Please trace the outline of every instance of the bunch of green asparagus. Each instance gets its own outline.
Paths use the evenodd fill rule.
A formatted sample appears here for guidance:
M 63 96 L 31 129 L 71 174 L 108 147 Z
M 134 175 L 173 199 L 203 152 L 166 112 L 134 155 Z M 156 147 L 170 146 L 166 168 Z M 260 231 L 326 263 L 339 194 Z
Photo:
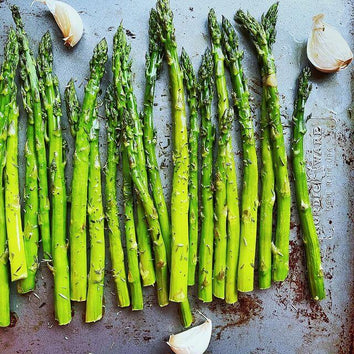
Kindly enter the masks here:
M 197 279 L 199 300 L 210 303 L 214 296 L 232 304 L 238 301 L 238 292 L 248 292 L 254 289 L 255 260 L 258 249 L 258 271 L 259 289 L 269 288 L 272 281 L 285 281 L 289 270 L 290 188 L 286 151 L 281 120 L 275 62 L 271 51 L 275 40 L 278 3 L 272 5 L 259 23 L 248 13 L 239 10 L 234 18 L 248 34 L 256 47 L 263 86 L 261 110 L 261 172 L 259 176 L 253 117 L 250 107 L 250 95 L 242 65 L 243 52 L 239 49 L 237 31 L 225 17 L 219 24 L 215 11 L 210 9 L 208 18 L 211 46 L 203 55 L 198 74 L 194 71 L 191 59 L 183 48 L 179 58 L 171 8 L 168 0 L 158 0 L 155 9 L 151 9 L 149 23 L 149 48 L 146 57 L 144 109 L 140 115 L 134 91 L 130 47 L 122 23 L 114 36 L 112 64 L 113 81 L 106 90 L 104 101 L 107 137 L 107 161 L 102 179 L 99 138 L 99 97 L 107 59 L 108 46 L 105 38 L 96 45 L 90 64 L 90 76 L 86 85 L 82 104 L 78 99 L 73 78 L 67 85 L 65 91 L 66 112 L 75 144 L 73 159 L 73 175 L 68 194 L 65 176 L 66 145 L 62 135 L 62 105 L 58 79 L 53 70 L 52 40 L 48 31 L 40 40 L 37 59 L 33 55 L 17 6 L 11 7 L 16 30 L 10 28 L 0 78 L 0 326 L 8 326 L 10 322 L 10 295 L 9 278 L 17 283 L 18 292 L 23 295 L 35 289 L 39 258 L 38 245 L 42 244 L 43 258 L 53 274 L 55 317 L 61 326 L 71 322 L 71 301 L 86 301 L 86 322 L 99 321 L 103 315 L 105 261 L 105 224 L 107 229 L 112 278 L 115 283 L 118 306 L 140 310 L 144 308 L 143 287 L 155 285 L 159 307 L 167 306 L 170 301 L 179 303 L 183 326 L 189 327 L 193 321 L 188 295 L 188 286 L 193 286 Z M 303 139 L 305 133 L 304 108 L 310 89 L 308 68 L 301 73 L 294 114 L 293 165 L 297 204 L 303 231 L 311 296 L 317 300 L 323 299 L 325 294 L 319 244 L 312 216 L 306 178 Z M 168 65 L 173 133 L 173 174 L 170 210 L 166 202 L 158 165 L 154 119 L 155 87 L 164 59 Z M 19 62 L 22 99 L 27 121 L 24 210 L 21 216 L 18 156 L 18 124 L 19 112 L 15 79 Z M 243 161 L 241 193 L 239 201 L 234 150 L 232 144 L 232 127 L 234 120 L 238 122 L 241 134 Z M 124 236 L 122 241 L 117 194 L 117 175 L 120 169 L 123 177 Z M 212 124 L 212 105 L 215 97 L 217 104 L 217 126 Z M 227 84 L 228 71 L 233 89 L 229 92 Z M 273 236 L 273 210 L 275 204 L 275 231 Z M 68 207 L 70 212 L 70 224 L 67 229 Z M 258 198 L 258 184 L 262 190 Z

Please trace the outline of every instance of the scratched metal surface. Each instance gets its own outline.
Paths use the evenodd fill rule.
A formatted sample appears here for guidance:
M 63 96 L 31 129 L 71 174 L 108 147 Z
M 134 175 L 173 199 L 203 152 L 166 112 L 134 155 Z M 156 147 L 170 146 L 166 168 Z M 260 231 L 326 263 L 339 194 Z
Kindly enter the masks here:
M 212 319 L 214 328 L 209 353 L 231 353 L 348 353 L 352 350 L 353 330 L 353 272 L 353 147 L 352 120 L 350 116 L 352 68 L 334 75 L 315 74 L 313 78 L 314 87 L 306 110 L 314 116 L 308 123 L 308 134 L 305 139 L 308 162 L 308 175 L 316 223 L 320 234 L 327 293 L 327 298 L 320 305 L 309 301 L 304 268 L 304 255 L 296 210 L 293 205 L 291 240 L 290 276 L 283 284 L 277 284 L 268 290 L 242 295 L 238 304 L 230 307 L 218 301 L 208 305 L 200 303 L 193 294 L 191 298 L 197 321 L 202 321 L 199 310 Z M 84 304 L 73 304 L 73 322 L 65 327 L 58 327 L 53 320 L 52 281 L 49 273 L 43 265 L 38 275 L 38 285 L 34 295 L 18 296 L 13 286 L 11 297 L 11 308 L 19 316 L 14 328 L 0 329 L 0 353 L 112 353 L 165 353 L 169 351 L 164 341 L 170 333 L 182 330 L 178 317 L 177 306 L 172 304 L 163 310 L 157 307 L 153 289 L 145 289 L 145 308 L 143 312 L 134 312 L 117 308 L 110 274 L 107 270 L 105 298 L 105 314 L 103 320 L 93 325 L 83 324 Z M 60 77 L 61 91 L 72 76 L 76 79 L 81 98 L 88 71 L 88 62 L 95 44 L 105 35 L 109 43 L 111 56 L 113 34 L 121 20 L 129 31 L 132 50 L 135 89 L 140 109 L 142 105 L 144 57 L 147 46 L 148 13 L 155 2 L 138 0 L 72 1 L 73 6 L 80 10 L 85 26 L 85 34 L 79 45 L 70 52 L 62 46 L 60 35 L 50 14 L 41 5 L 23 1 L 8 1 L 20 6 L 32 47 L 35 52 L 41 35 L 49 28 L 54 38 L 55 73 Z M 304 46 L 311 24 L 311 17 L 320 12 L 325 13 L 328 22 L 337 26 L 348 41 L 353 45 L 353 34 L 350 30 L 352 7 L 350 0 L 322 1 L 296 1 L 282 0 L 279 8 L 278 33 L 274 50 L 277 66 L 282 115 L 287 140 L 290 133 L 289 128 L 295 80 L 300 69 L 306 62 Z M 272 2 L 251 0 L 243 1 L 225 0 L 216 2 L 199 0 L 179 1 L 172 0 L 179 49 L 184 46 L 191 55 L 196 69 L 200 65 L 201 54 L 209 43 L 206 20 L 209 8 L 214 5 L 218 15 L 223 14 L 231 19 L 238 8 L 249 9 L 257 18 Z M 157 87 L 155 117 L 159 149 L 158 156 L 162 167 L 165 190 L 168 197 L 171 174 L 170 122 L 166 66 Z M 258 69 L 252 46 L 241 34 L 241 47 L 245 49 L 244 65 L 253 99 L 252 105 L 257 123 L 259 116 L 260 86 Z M 0 56 L 1 60 L 7 29 L 13 24 L 7 2 L 0 0 Z M 235 155 L 239 168 L 239 178 L 242 173 L 238 125 L 235 127 Z M 23 153 L 25 118 L 22 114 L 21 119 L 20 160 L 21 174 L 23 182 Z M 102 87 L 111 79 L 110 58 Z M 102 160 L 104 164 L 104 129 L 102 121 Z M 72 142 L 66 129 L 65 134 L 72 149 Z

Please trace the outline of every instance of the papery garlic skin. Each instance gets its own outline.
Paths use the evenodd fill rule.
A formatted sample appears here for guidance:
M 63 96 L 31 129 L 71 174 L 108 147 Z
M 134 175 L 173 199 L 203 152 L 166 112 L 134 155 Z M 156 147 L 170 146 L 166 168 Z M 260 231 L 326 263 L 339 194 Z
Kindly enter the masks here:
M 353 58 L 353 54 L 350 49 L 348 44 L 339 32 L 332 26 L 324 22 L 323 23 L 324 15 L 320 14 L 313 17 L 313 27 L 307 43 L 307 57 L 317 70 L 327 73 L 336 72 L 348 66 L 351 62 Z
M 48 8 L 53 15 L 64 37 L 64 44 L 68 46 L 73 47 L 78 43 L 81 38 L 83 34 L 83 23 L 81 18 L 79 14 L 75 9 L 65 2 L 53 0 L 35 0 L 39 2 L 46 4 Z
M 173 352 L 179 354 L 203 354 L 207 349 L 209 345 L 211 336 L 212 328 L 212 323 L 210 319 L 206 318 L 206 321 L 202 324 L 182 332 L 175 335 L 171 335 L 167 343 L 170 347 Z

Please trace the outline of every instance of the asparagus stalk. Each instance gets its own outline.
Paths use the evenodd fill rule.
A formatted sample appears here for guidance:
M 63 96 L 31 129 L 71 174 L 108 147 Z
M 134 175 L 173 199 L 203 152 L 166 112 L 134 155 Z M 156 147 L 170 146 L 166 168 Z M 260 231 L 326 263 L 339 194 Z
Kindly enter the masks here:
M 145 212 L 140 200 L 137 200 L 136 204 L 137 214 L 137 223 L 136 227 L 138 242 L 138 246 L 140 257 L 139 267 L 140 271 L 142 277 L 143 285 L 146 286 L 154 285 L 156 281 L 155 271 L 154 267 L 152 251 L 151 247 L 151 243 L 149 235 L 149 231 L 146 222 Z
M 257 221 L 258 197 L 258 173 L 257 160 L 254 131 L 249 101 L 249 93 L 241 62 L 243 54 L 238 47 L 238 38 L 235 30 L 227 19 L 223 16 L 222 25 L 222 38 L 223 48 L 230 73 L 234 94 L 235 105 L 237 109 L 241 130 L 244 168 L 243 181 L 241 211 L 240 238 L 241 240 L 240 244 L 237 282 L 239 291 L 249 291 L 253 290 L 254 278 L 254 270 L 256 247 Z
M 10 288 L 9 284 L 8 263 L 8 250 L 6 236 L 6 222 L 5 213 L 4 190 L 2 182 L 0 185 L 0 327 L 5 327 L 9 326 L 10 322 Z M 4 160 L 4 156 L 0 156 L 0 176 L 2 176 L 5 162 Z M 6 136 L 3 131 L 0 134 L 0 141 Z
M 0 112 L 0 133 L 3 137 L 0 140 L 0 158 L 3 164 L 0 179 L 2 185 L 3 177 L 3 168 L 6 167 L 4 176 L 5 184 L 5 212 L 7 237 L 11 270 L 11 278 L 13 282 L 27 277 L 27 270 L 20 209 L 18 172 L 18 116 L 19 114 L 16 100 L 17 88 L 14 80 L 19 58 L 19 53 L 18 44 L 15 31 L 12 28 L 9 33 L 5 49 L 5 59 L 2 66 L 1 75 Z
M 8 251 L 6 239 L 6 225 L 4 195 L 4 191 L 2 183 L 0 186 L 0 327 L 5 327 L 9 326 L 10 322 L 10 288 L 9 284 L 8 263 Z M 1 175 L 3 168 L 3 161 L 0 161 L 1 165 Z
M 187 299 L 188 276 L 189 220 L 189 197 L 188 192 L 189 170 L 189 162 L 188 141 L 187 122 L 183 81 L 183 74 L 180 67 L 175 36 L 175 31 L 173 23 L 173 14 L 170 8 L 169 0 L 158 0 L 156 6 L 159 25 L 159 32 L 161 41 L 165 49 L 165 53 L 168 64 L 171 88 L 173 127 L 173 161 L 174 167 L 173 174 L 171 204 L 171 221 L 172 229 L 171 252 L 170 301 L 181 302 Z
M 153 201 L 149 193 L 148 186 L 144 152 L 142 138 L 142 129 L 140 119 L 137 110 L 136 99 L 134 95 L 131 80 L 131 62 L 129 58 L 130 47 L 127 45 L 126 38 L 122 25 L 118 29 L 114 39 L 113 69 L 114 73 L 114 80 L 117 97 L 118 108 L 123 115 L 124 129 L 124 144 L 127 152 L 133 183 L 139 199 L 144 208 L 146 219 L 150 229 L 150 234 L 152 239 L 155 258 L 155 269 L 157 285 L 158 302 L 160 306 L 164 306 L 168 304 L 168 299 L 167 256 L 156 209 Z
M 40 97 L 38 77 L 36 71 L 36 64 L 29 46 L 29 42 L 20 15 L 18 7 L 14 5 L 11 7 L 12 15 L 16 25 L 18 39 L 20 46 L 20 53 L 24 61 L 26 71 L 29 78 L 32 107 L 34 121 L 35 135 L 35 144 L 38 167 L 39 193 L 39 209 L 38 222 L 40 227 L 44 257 L 47 259 L 51 259 L 50 219 L 49 214 L 50 207 L 48 195 L 47 164 L 45 140 L 45 127 L 42 115 L 42 109 Z
M 304 116 L 305 105 L 311 90 L 311 85 L 308 81 L 311 74 L 309 67 L 303 69 L 299 77 L 297 97 L 295 103 L 293 118 L 293 138 L 292 153 L 296 198 L 298 211 L 300 218 L 301 226 L 303 234 L 303 242 L 305 247 L 308 278 L 311 296 L 315 300 L 321 300 L 325 298 L 324 277 L 321 262 L 320 246 L 312 213 L 306 174 L 306 161 L 304 155 L 304 149 L 303 142 L 306 131 Z
M 87 211 L 89 224 L 90 244 L 90 266 L 88 280 L 87 302 L 86 309 L 86 323 L 96 322 L 102 318 L 103 312 L 104 279 L 105 265 L 105 248 L 104 225 L 104 216 L 102 198 L 101 169 L 99 147 L 99 122 L 97 116 L 97 107 L 93 112 L 93 121 L 89 137 L 90 139 L 89 174 Z
M 11 92 L 14 87 L 14 76 L 18 60 L 18 46 L 16 36 L 16 34 L 13 29 L 10 29 L 7 42 L 5 48 L 5 60 L 1 67 L 0 84 L 0 327 L 7 327 L 10 323 L 10 293 L 8 267 L 8 248 L 6 232 L 5 198 L 4 193 L 3 178 L 3 174 L 6 161 L 5 153 L 6 149 L 6 141 L 8 133 L 8 121 L 9 103 L 11 99 L 17 96 Z M 22 260 L 25 259 L 22 255 Z
M 171 266 L 171 230 L 168 212 L 162 186 L 156 154 L 156 138 L 153 126 L 153 107 L 155 86 L 159 71 L 161 67 L 163 56 L 163 46 L 161 46 L 160 38 L 158 33 L 157 12 L 153 8 L 150 13 L 149 26 L 149 51 L 146 57 L 146 69 L 145 73 L 146 81 L 144 100 L 144 119 L 143 123 L 144 144 L 146 159 L 146 164 L 149 176 L 149 183 L 159 218 L 162 233 L 167 253 L 168 265 Z M 193 317 L 191 311 L 188 299 L 180 304 L 181 316 L 184 327 L 189 327 L 193 321 Z
M 279 101 L 279 97 L 276 79 L 276 71 L 274 59 L 271 48 L 275 40 L 275 25 L 277 17 L 278 3 L 274 3 L 270 8 L 266 14 L 262 16 L 261 23 L 257 22 L 249 13 L 245 13 L 240 9 L 234 17 L 249 34 L 256 48 L 261 69 L 262 81 L 265 89 L 273 159 L 273 166 L 275 177 L 275 187 L 277 202 L 277 216 L 275 238 L 275 245 L 273 255 L 273 263 L 272 276 L 274 281 L 283 281 L 287 277 L 289 269 L 289 245 L 290 223 L 290 189 L 287 165 L 287 158 L 280 115 Z
M 106 178 L 105 190 L 106 198 L 106 216 L 108 228 L 110 254 L 111 258 L 113 278 L 116 286 L 118 305 L 122 307 L 130 306 L 130 301 L 127 283 L 126 273 L 124 265 L 124 254 L 121 241 L 121 235 L 119 227 L 116 184 L 117 171 L 117 167 L 119 160 L 119 153 L 117 146 L 119 139 L 118 135 L 121 129 L 119 122 L 118 113 L 114 105 L 114 95 L 113 86 L 110 86 L 106 93 L 105 105 L 107 120 L 107 163 L 105 172 Z
M 147 181 L 143 179 L 142 167 L 139 163 L 138 154 L 137 150 L 142 147 L 137 144 L 136 137 L 139 133 L 137 131 L 134 119 L 127 110 L 123 110 L 124 132 L 124 147 L 128 156 L 128 159 L 132 178 L 136 192 L 144 207 L 148 223 L 150 228 L 155 258 L 155 266 L 157 286 L 158 302 L 161 307 L 168 304 L 168 274 L 166 249 L 163 240 L 156 210 L 152 199 L 149 193 L 147 185 Z
M 226 176 L 227 152 L 227 146 L 230 126 L 227 115 L 228 110 L 226 110 L 220 120 L 219 118 L 219 134 L 217 158 L 215 176 L 215 213 L 214 236 L 214 240 L 215 244 L 214 253 L 213 282 L 213 296 L 223 299 L 225 298 L 225 286 L 226 264 L 227 242 L 227 180 Z
M 21 211 L 19 190 L 18 151 L 18 121 L 19 111 L 16 99 L 17 87 L 13 84 L 11 100 L 8 105 L 8 130 L 6 146 L 5 184 L 5 209 L 7 236 L 9 248 L 10 260 L 10 265 L 12 261 L 12 270 L 15 264 L 19 267 L 12 273 L 12 281 L 27 277 L 27 270 L 21 218 Z
M 272 230 L 273 222 L 272 217 L 275 200 L 274 183 L 275 185 L 275 177 L 273 157 L 271 149 L 271 135 L 269 114 L 267 104 L 267 100 L 268 90 L 266 85 L 263 85 L 262 92 L 261 122 L 262 136 L 262 143 L 261 150 L 263 164 L 262 169 L 262 189 L 260 217 L 259 253 L 260 265 L 259 280 L 260 288 L 268 288 L 271 286 L 272 268 L 272 250 L 274 246 L 272 242 Z M 267 41 L 270 48 L 271 48 L 275 41 L 275 28 L 277 17 L 275 16 L 269 16 L 273 12 L 268 12 L 268 15 L 263 17 L 263 25 L 266 29 Z
M 93 112 L 95 108 L 97 96 L 100 88 L 100 83 L 104 72 L 105 64 L 107 60 L 107 42 L 103 38 L 94 49 L 93 56 L 90 62 L 90 77 L 85 89 L 84 99 L 78 123 L 78 128 L 76 134 L 72 187 L 71 206 L 70 241 L 70 263 L 71 299 L 74 301 L 85 301 L 87 290 L 87 266 L 86 243 L 86 222 L 87 192 L 89 169 L 90 142 L 89 135 L 93 122 Z
M 195 281 L 195 273 L 197 261 L 198 247 L 198 183 L 198 148 L 199 136 L 198 113 L 197 86 L 197 81 L 191 61 L 186 51 L 182 48 L 181 63 L 187 94 L 190 115 L 189 148 L 190 165 L 189 168 L 189 242 L 188 285 L 194 285 Z
M 41 92 L 43 104 L 47 121 L 49 144 L 48 164 L 50 173 L 51 210 L 52 212 L 51 222 L 52 236 L 52 264 L 51 268 L 54 279 L 54 295 L 55 317 L 60 326 L 70 323 L 71 319 L 71 311 L 70 290 L 69 267 L 66 234 L 66 218 L 67 214 L 65 176 L 65 165 L 63 159 L 63 143 L 61 125 L 61 119 L 62 113 L 58 79 L 53 74 L 53 62 L 52 43 L 50 33 L 46 32 L 40 42 L 37 62 L 38 74 L 42 84 Z
M 7 327 L 10 323 L 10 290 L 8 268 L 8 249 L 6 231 L 5 203 L 4 194 L 4 189 L 2 181 L 4 167 L 5 165 L 5 149 L 7 134 L 7 126 L 5 118 L 5 113 L 3 109 L 3 103 L 4 97 L 2 94 L 0 97 L 0 142 L 1 146 L 0 153 L 0 327 Z M 1 86 L 0 95 L 3 91 L 4 83 L 1 74 L 0 83 Z M 2 68 L 1 72 L 3 72 Z
M 225 295 L 227 303 L 233 303 L 237 301 L 236 281 L 236 275 L 238 260 L 239 238 L 240 227 L 237 184 L 235 163 L 233 153 L 231 138 L 230 136 L 225 147 L 226 151 L 226 167 L 227 223 L 227 238 L 226 261 L 226 274 Z M 222 127 L 221 120 L 229 119 L 232 114 L 230 110 L 225 74 L 225 67 L 224 65 L 225 57 L 222 50 L 221 41 L 221 30 L 216 17 L 215 12 L 212 8 L 209 13 L 209 29 L 211 36 L 212 51 L 214 62 L 214 68 L 217 94 L 218 96 L 218 112 L 219 126 Z M 222 278 L 222 272 L 224 268 L 220 268 L 220 270 L 217 274 Z M 224 257 L 220 264 L 224 264 Z M 223 249 L 220 255 L 223 257 Z M 217 219 L 220 216 L 216 215 Z
M 139 133 L 137 139 L 139 146 L 143 146 L 142 133 L 142 129 L 140 119 L 137 110 L 136 100 L 131 88 L 128 88 L 131 78 L 131 65 L 129 57 L 130 51 L 130 47 L 127 43 L 126 36 L 121 23 L 114 37 L 113 66 L 114 80 L 117 97 L 118 109 L 121 115 L 124 107 L 129 107 L 131 114 L 133 114 L 135 119 L 136 128 Z M 149 234 L 145 222 L 145 215 L 141 201 L 138 201 L 138 213 L 137 211 L 138 221 L 137 234 L 140 259 L 140 270 L 144 286 L 155 284 L 155 274 Z M 144 149 L 139 149 L 138 156 L 143 180 L 147 182 L 147 174 L 146 170 Z M 127 95 L 125 91 L 129 92 Z
M 36 274 L 39 267 L 38 260 L 38 246 L 39 238 L 38 215 L 39 208 L 38 185 L 38 175 L 36 154 L 35 147 L 35 135 L 34 120 L 32 108 L 33 106 L 30 91 L 30 83 L 27 75 L 23 58 L 20 58 L 20 74 L 22 81 L 21 91 L 24 108 L 27 114 L 27 126 L 25 152 L 26 164 L 25 178 L 24 211 L 24 245 L 26 257 L 27 271 L 27 278 L 20 280 L 17 284 L 17 289 L 20 295 L 34 290 Z
M 161 44 L 157 30 L 157 13 L 153 8 L 150 13 L 149 24 L 149 50 L 146 56 L 145 81 L 146 80 L 144 99 L 143 132 L 144 145 L 146 160 L 146 165 L 148 173 L 151 192 L 159 218 L 160 226 L 166 249 L 168 261 L 170 264 L 171 242 L 171 230 L 169 216 L 160 176 L 158 162 L 156 156 L 156 139 L 153 122 L 153 107 L 156 81 L 161 67 L 163 56 L 163 48 Z
M 272 245 L 273 209 L 275 200 L 274 185 L 274 178 L 273 161 L 270 143 L 270 133 L 266 101 L 266 94 L 264 86 L 262 91 L 261 114 L 261 156 L 262 164 L 261 183 L 262 187 L 260 207 L 259 236 L 259 265 L 258 280 L 260 289 L 265 289 L 270 288 L 271 284 L 272 258 Z
M 201 211 L 201 236 L 199 250 L 198 297 L 205 302 L 212 302 L 212 280 L 213 250 L 214 217 L 213 194 L 213 146 L 215 138 L 215 128 L 211 123 L 212 113 L 213 85 L 213 59 L 210 50 L 207 49 L 202 58 L 202 63 L 198 73 L 199 108 L 201 117 Z
M 132 181 L 130 173 L 128 157 L 126 152 L 124 149 L 122 158 L 123 180 L 123 194 L 125 218 L 125 228 L 126 242 L 128 266 L 128 280 L 130 287 L 132 302 L 132 310 L 143 310 L 143 296 L 139 270 L 138 254 L 138 250 L 136 238 L 136 233 L 134 221 L 133 198 Z

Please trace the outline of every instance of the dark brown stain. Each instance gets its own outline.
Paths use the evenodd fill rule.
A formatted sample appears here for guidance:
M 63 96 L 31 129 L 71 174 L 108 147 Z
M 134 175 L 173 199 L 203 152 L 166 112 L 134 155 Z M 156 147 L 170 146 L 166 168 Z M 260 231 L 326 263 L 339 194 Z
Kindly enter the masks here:
M 225 304 L 223 300 L 218 299 L 214 299 L 212 303 L 208 304 L 208 308 L 213 312 L 222 314 L 224 318 L 225 325 L 221 326 L 216 326 L 215 329 L 217 329 L 216 336 L 216 340 L 221 339 L 221 334 L 225 329 L 240 326 L 246 325 L 251 319 L 256 317 L 263 318 L 261 314 L 263 310 L 262 301 L 255 295 L 239 294 L 239 298 L 237 304 L 232 305 Z
M 18 321 L 18 314 L 17 316 L 16 312 L 11 312 L 10 317 L 10 323 L 9 327 L 11 328 L 15 327 Z

